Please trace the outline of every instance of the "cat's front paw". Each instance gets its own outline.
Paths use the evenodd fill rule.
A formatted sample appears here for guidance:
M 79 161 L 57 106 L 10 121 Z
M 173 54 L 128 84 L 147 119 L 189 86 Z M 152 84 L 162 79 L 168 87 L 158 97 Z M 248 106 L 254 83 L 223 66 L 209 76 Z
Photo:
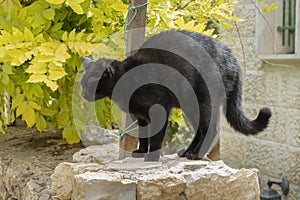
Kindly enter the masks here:
M 135 158 L 144 158 L 147 153 L 148 152 L 145 152 L 140 150 L 136 150 L 132 152 L 132 157 Z
M 189 151 L 185 153 L 185 157 L 190 160 L 199 160 L 203 158 L 199 157 L 199 155 L 195 153 Z
M 180 157 L 186 157 L 186 149 L 181 149 L 181 150 L 177 152 L 177 155 Z
M 159 162 L 160 160 L 160 151 L 153 151 L 155 152 L 150 152 L 145 155 L 144 160 L 146 162 Z

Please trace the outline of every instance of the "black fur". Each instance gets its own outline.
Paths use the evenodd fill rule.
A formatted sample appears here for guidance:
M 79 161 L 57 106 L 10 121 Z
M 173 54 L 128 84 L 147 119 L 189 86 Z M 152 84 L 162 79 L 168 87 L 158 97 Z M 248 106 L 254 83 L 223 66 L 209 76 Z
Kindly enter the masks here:
M 114 87 L 123 75 L 141 65 L 155 63 L 166 65 L 174 69 L 187 79 L 189 83 L 193 88 L 196 95 L 200 111 L 200 118 L 195 117 L 193 108 L 183 110 L 194 127 L 196 127 L 196 133 L 194 138 L 188 149 L 181 152 L 179 156 L 184 156 L 190 159 L 199 159 L 203 157 L 199 152 L 205 137 L 208 132 L 209 126 L 213 126 L 212 131 L 217 131 L 218 121 L 218 115 L 213 113 L 215 109 L 225 102 L 224 109 L 226 117 L 230 125 L 236 130 L 246 135 L 252 135 L 264 130 L 267 126 L 272 113 L 269 108 L 265 108 L 261 109 L 257 118 L 252 121 L 247 118 L 242 109 L 242 82 L 241 69 L 237 60 L 228 48 L 212 38 L 198 33 L 183 31 L 165 31 L 154 36 L 145 42 L 141 48 L 133 55 L 122 61 L 106 59 L 101 59 L 94 61 L 88 58 L 83 58 L 83 64 L 85 68 L 85 73 L 81 80 L 83 97 L 90 101 L 94 101 L 106 97 L 112 98 Z M 189 97 L 185 92 L 187 90 L 181 82 L 174 78 L 175 74 L 170 73 L 163 81 L 167 82 L 176 87 L 176 91 L 172 91 L 168 88 L 158 84 L 152 83 L 144 85 L 136 90 L 131 96 L 129 104 L 129 111 L 125 106 L 122 96 L 126 94 L 127 84 L 122 85 L 124 94 L 120 94 L 118 99 L 112 99 L 124 110 L 137 117 L 139 128 L 139 148 L 131 154 L 134 157 L 145 157 L 145 161 L 158 161 L 167 123 L 166 121 L 159 133 L 149 137 L 149 130 L 144 128 L 151 122 L 150 117 L 148 112 L 152 105 L 159 104 L 164 107 L 168 116 L 172 108 L 181 106 L 175 94 L 179 95 L 187 101 Z M 215 91 L 219 96 L 213 95 L 217 103 L 212 103 L 211 95 L 209 90 L 210 84 L 209 79 L 211 83 L 221 81 L 224 86 L 225 92 Z M 149 70 L 145 70 L 141 76 L 146 77 L 154 76 L 155 73 L 161 73 L 154 70 L 150 66 Z M 204 49 L 199 51 L 198 44 Z M 133 81 L 139 77 L 132 77 Z

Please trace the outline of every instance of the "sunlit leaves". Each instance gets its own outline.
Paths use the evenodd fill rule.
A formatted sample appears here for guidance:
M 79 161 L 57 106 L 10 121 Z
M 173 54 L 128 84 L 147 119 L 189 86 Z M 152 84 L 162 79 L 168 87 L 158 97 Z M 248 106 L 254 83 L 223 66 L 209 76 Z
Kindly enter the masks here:
M 55 13 L 54 9 L 50 8 L 45 10 L 42 12 L 42 13 L 45 18 L 49 20 L 54 20 Z
M 227 1 L 223 1 L 199 0 L 192 1 L 186 0 L 180 1 L 176 1 L 166 0 L 168 1 L 149 0 L 148 11 L 148 26 L 153 27 L 153 26 L 157 27 L 161 29 L 185 29 L 185 30 L 201 32 L 207 35 L 213 34 L 216 27 L 221 27 L 225 29 L 229 29 L 232 28 L 230 22 L 235 22 L 240 20 L 239 18 L 232 15 L 233 10 L 232 3 L 227 3 Z M 208 21 L 214 25 L 209 32 L 207 30 Z
M 65 138 L 67 142 L 71 144 L 80 142 L 80 138 L 79 133 L 75 130 L 67 128 L 65 128 L 62 133 L 64 140 Z
M 29 65 L 29 66 L 26 70 L 27 73 L 38 74 L 43 74 L 47 72 L 47 64 L 42 62 L 34 62 L 34 64 Z
M 50 62 L 49 67 L 49 74 L 48 78 L 51 80 L 55 81 L 62 78 L 67 75 L 67 74 L 62 67 L 56 66 L 58 65 L 52 64 Z
M 3 72 L 0 72 L 0 77 L 1 81 L 4 85 L 8 85 L 9 81 L 9 78 L 7 74 Z
M 48 123 L 55 127 L 64 129 L 63 136 L 70 144 L 80 141 L 78 130 L 72 128 L 74 124 L 72 113 L 72 93 L 75 77 L 81 64 L 80 57 L 92 54 L 95 58 L 108 57 L 122 59 L 124 50 L 124 39 L 115 33 L 124 29 L 124 22 L 128 5 L 122 0 L 95 0 L 91 1 L 77 0 L 35 0 L 26 5 L 21 3 L 17 0 L 2 0 L 0 6 L 0 97 L 5 92 L 12 96 L 12 112 L 16 111 L 16 116 L 23 119 L 29 127 L 35 126 L 40 131 L 46 128 Z M 172 0 L 161 1 L 157 0 L 149 0 L 147 17 L 147 26 L 156 29 L 183 29 L 200 32 L 209 35 L 213 34 L 216 26 L 231 28 L 229 21 L 235 21 L 240 20 L 232 15 L 232 5 L 226 0 L 211 1 Z M 96 103 L 97 120 L 103 127 L 111 128 L 111 122 L 120 120 L 120 110 L 107 99 Z M 184 125 L 180 110 L 175 110 L 169 120 L 179 125 Z M 3 102 L 0 100 L 0 133 L 4 124 L 4 118 L 2 114 Z M 85 121 L 85 111 L 79 106 L 76 110 Z M 212 23 L 213 27 L 207 27 L 208 21 Z M 105 37 L 114 33 L 115 36 Z
M 271 3 L 269 1 L 263 0 L 256 0 L 258 4 L 262 4 L 262 11 L 265 13 L 271 12 L 272 11 L 276 9 L 277 9 L 277 4 L 275 2 Z
M 65 0 L 46 0 L 48 3 L 57 5 L 61 4 L 65 2 Z
M 31 75 L 29 79 L 26 81 L 29 83 L 38 83 L 42 82 L 47 79 L 47 76 L 43 74 L 35 74 Z
M 76 33 L 75 28 L 74 30 L 69 33 L 69 35 L 66 31 L 62 36 L 62 40 L 66 42 L 69 49 L 74 53 L 76 53 L 81 56 L 86 56 L 90 54 L 98 45 L 99 44 L 92 44 L 91 41 L 87 40 L 93 38 L 93 34 L 90 34 L 90 38 L 87 38 L 85 34 L 84 35 L 84 30 L 78 33 Z
M 275 3 L 273 3 L 269 5 L 264 5 L 263 8 L 263 12 L 266 13 L 270 12 L 276 9 L 277 8 L 277 4 Z
M 80 4 L 85 1 L 83 0 L 66 0 L 66 5 L 70 6 L 74 11 L 75 12 L 78 14 L 83 14 L 83 9 L 81 5 Z
M 42 131 L 46 128 L 47 124 L 47 123 L 43 115 L 39 114 L 36 121 L 36 128 L 39 129 L 37 130 L 41 132 Z
M 24 107 L 24 109 L 22 113 L 22 118 L 25 122 L 26 121 L 28 127 L 32 127 L 35 124 L 36 120 L 34 109 L 28 104 L 25 104 Z

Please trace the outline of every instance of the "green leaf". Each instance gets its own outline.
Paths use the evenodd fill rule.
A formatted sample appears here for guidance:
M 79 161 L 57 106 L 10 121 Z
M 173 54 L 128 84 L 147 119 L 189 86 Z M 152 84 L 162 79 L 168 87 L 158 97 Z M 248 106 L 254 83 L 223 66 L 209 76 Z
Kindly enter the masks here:
M 180 126 L 186 126 L 185 119 L 184 121 L 182 110 L 177 108 L 174 108 L 174 110 L 173 108 L 169 117 L 169 121 L 173 124 L 176 123 Z
M 70 117 L 68 112 L 64 111 L 62 112 L 60 112 L 57 118 L 57 121 L 60 126 L 67 126 L 65 125 L 69 124 L 70 120 L 69 117 Z
M 43 15 L 46 19 L 54 21 L 55 12 L 54 9 L 50 8 L 45 10 L 44 10 L 42 14 L 43 14 Z
M 42 107 L 35 102 L 31 101 L 29 101 L 29 106 L 30 104 L 31 108 L 38 110 L 42 109 L 40 108 Z
M 57 80 L 62 78 L 67 75 L 67 74 L 62 67 L 60 67 L 53 65 L 55 66 L 50 67 L 52 68 L 49 67 L 49 74 L 51 74 L 47 77 L 51 80 Z
M 64 32 L 62 36 L 62 40 L 65 41 L 69 40 L 68 39 L 68 32 Z
M 47 127 L 47 123 L 44 117 L 40 114 L 39 114 L 36 121 L 36 126 L 37 130 L 41 132 Z
M 31 84 L 31 89 L 34 95 L 39 98 L 43 98 L 44 96 L 44 92 L 40 85 L 36 84 Z
M 9 83 L 9 79 L 8 75 L 2 72 L 0 74 L 1 81 L 4 85 L 8 85 Z
M 55 51 L 55 61 L 64 62 L 66 62 L 67 59 L 71 58 L 70 53 L 69 55 L 67 45 L 63 44 L 59 44 L 61 45 L 58 45 L 56 50 Z
M 277 8 L 277 4 L 276 3 L 272 3 L 272 4 L 268 6 L 269 5 L 264 5 L 263 8 L 263 12 L 266 13 L 270 12 L 276 9 Z
M 33 64 L 28 67 L 25 71 L 28 73 L 39 74 L 43 74 L 47 72 L 47 67 L 46 63 L 38 62 L 37 62 Z M 41 82 L 40 80 L 39 82 Z
M 22 114 L 23 114 L 27 106 L 27 102 L 22 101 L 18 106 L 16 110 L 16 117 L 18 117 Z
M 183 29 L 182 28 L 184 25 L 184 21 L 183 17 L 181 17 L 175 21 L 175 23 L 179 29 Z
M 36 118 L 35 113 L 32 107 L 27 104 L 24 111 L 22 113 L 22 118 L 25 122 L 26 121 L 28 127 L 32 127 L 36 122 Z
M 47 0 L 45 1 L 51 4 L 57 5 L 61 4 L 65 2 L 65 0 Z
M 61 30 L 63 26 L 63 23 L 56 23 L 58 24 L 54 24 L 51 29 L 51 32 L 56 32 Z
M 47 76 L 43 74 L 32 74 L 28 80 L 26 81 L 29 82 L 34 83 L 45 82 L 46 79 L 47 81 Z
M 186 30 L 192 30 L 194 28 L 195 22 L 193 19 L 192 21 L 190 21 L 183 26 L 183 29 Z
M 56 91 L 58 88 L 58 84 L 57 83 L 53 81 L 48 79 L 44 79 L 43 81 L 52 91 Z
M 69 40 L 71 41 L 75 41 L 76 39 L 76 29 L 73 29 L 69 34 Z
M 3 135 L 5 133 L 3 129 L 3 123 L 1 119 L 0 122 L 0 131 Z
M 8 84 L 8 85 L 5 86 L 5 90 L 8 94 L 13 95 L 15 92 L 15 86 L 14 82 L 10 80 Z
M 19 43 L 23 42 L 24 38 L 24 36 L 22 32 L 18 29 L 13 27 L 12 30 L 13 30 L 12 35 L 13 37 L 10 38 L 13 39 L 9 42 L 14 43 Z
M 46 116 L 52 117 L 56 114 L 56 110 L 52 110 L 48 108 L 42 107 L 40 111 L 40 113 L 41 113 Z
M 111 7 L 113 9 L 117 11 L 123 11 L 127 10 L 127 7 L 123 4 L 118 3 L 120 2 L 116 2 L 112 4 Z
M 79 134 L 76 130 L 65 128 L 62 133 L 63 138 L 70 144 L 78 143 L 80 142 L 80 138 Z
M 79 14 L 83 14 L 83 9 L 80 4 L 80 1 L 72 0 L 66 0 L 66 5 L 70 6 L 74 11 L 75 13 Z
M 24 94 L 20 94 L 16 96 L 12 99 L 12 109 L 14 109 L 21 104 L 24 100 Z
M 12 69 L 12 67 L 11 66 L 7 64 L 3 64 L 1 67 L 3 72 L 8 75 L 11 74 L 13 74 Z
M 24 29 L 24 40 L 28 42 L 31 41 L 35 40 L 34 39 L 34 36 L 32 32 L 26 27 Z

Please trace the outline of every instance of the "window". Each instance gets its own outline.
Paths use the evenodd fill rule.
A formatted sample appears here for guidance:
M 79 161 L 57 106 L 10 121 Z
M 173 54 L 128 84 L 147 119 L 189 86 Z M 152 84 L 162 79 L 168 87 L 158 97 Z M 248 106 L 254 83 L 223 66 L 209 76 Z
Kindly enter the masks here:
M 300 11 L 300 2 L 297 0 L 274 0 L 277 5 L 277 9 L 263 15 L 261 11 L 257 11 L 257 21 L 256 25 L 257 29 L 256 33 L 257 51 L 261 58 L 267 60 L 281 60 L 279 59 L 287 60 L 285 59 L 294 60 L 300 60 Z

